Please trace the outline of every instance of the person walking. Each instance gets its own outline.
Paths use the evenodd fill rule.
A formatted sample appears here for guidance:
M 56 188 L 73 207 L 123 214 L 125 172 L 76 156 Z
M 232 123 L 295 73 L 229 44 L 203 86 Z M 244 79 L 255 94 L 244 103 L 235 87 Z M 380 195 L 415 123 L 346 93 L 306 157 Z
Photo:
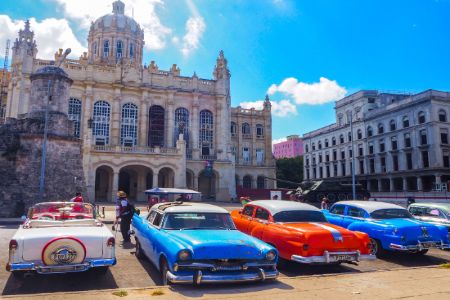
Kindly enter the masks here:
M 328 210 L 329 208 L 329 202 L 327 197 L 323 197 L 322 200 L 321 205 L 321 209 L 323 209 Z
M 129 242 L 130 242 L 130 237 L 129 233 L 131 221 L 132 218 L 134 213 L 134 207 L 129 201 L 127 198 L 127 194 L 123 191 L 119 191 L 117 194 L 119 198 L 118 203 L 119 208 L 120 228 L 124 243 Z

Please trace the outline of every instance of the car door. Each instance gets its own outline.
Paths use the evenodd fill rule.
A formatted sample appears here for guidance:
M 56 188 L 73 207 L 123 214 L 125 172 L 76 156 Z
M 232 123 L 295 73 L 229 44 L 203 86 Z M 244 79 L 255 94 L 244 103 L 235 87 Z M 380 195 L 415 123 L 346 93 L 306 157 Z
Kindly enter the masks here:
M 346 206 L 341 204 L 334 204 L 331 208 L 329 212 L 326 216 L 329 223 L 331 223 L 335 225 L 342 226 Z
M 270 214 L 266 209 L 256 206 L 255 216 L 254 217 L 249 226 L 250 230 L 249 231 L 250 235 L 251 235 L 259 239 L 263 239 L 263 235 L 265 230 L 266 230 L 269 223 Z
M 235 219 L 235 224 L 238 229 L 239 230 L 245 233 L 248 233 L 250 224 L 253 219 L 253 215 L 255 210 L 255 206 L 247 204 L 242 210 L 242 211 L 239 218 Z
M 354 222 L 359 221 L 363 221 L 366 214 L 364 210 L 353 206 L 347 206 L 347 208 L 342 220 L 341 226 L 346 228 L 351 224 Z

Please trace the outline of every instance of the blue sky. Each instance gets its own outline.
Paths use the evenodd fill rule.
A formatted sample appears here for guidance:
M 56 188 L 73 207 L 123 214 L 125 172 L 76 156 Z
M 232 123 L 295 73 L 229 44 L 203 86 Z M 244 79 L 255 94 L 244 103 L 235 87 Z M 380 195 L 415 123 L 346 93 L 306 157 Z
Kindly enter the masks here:
M 273 116 L 273 138 L 278 139 L 291 134 L 301 134 L 334 122 L 334 100 L 361 89 L 374 89 L 416 92 L 430 88 L 450 91 L 450 0 L 327 0 L 301 1 L 283 0 L 123 0 L 127 6 L 127 13 L 132 14 L 131 6 L 137 19 L 147 29 L 146 36 L 145 64 L 154 59 L 161 69 L 169 69 L 174 62 L 180 66 L 183 75 L 192 75 L 195 70 L 200 77 L 210 78 L 219 51 L 223 49 L 228 60 L 232 76 L 232 105 L 258 106 L 268 91 L 276 107 Z M 40 51 L 38 56 L 47 56 L 59 47 L 71 47 L 80 53 L 85 46 L 89 21 L 110 12 L 112 0 L 3 0 L 0 9 L 0 27 L 9 29 L 0 32 L 0 50 L 3 57 L 5 38 L 14 38 L 21 20 L 34 17 Z M 56 29 L 56 34 L 43 34 Z M 42 45 L 47 46 L 46 50 L 41 50 Z M 88 3 L 95 6 L 88 9 Z M 64 37 L 58 40 L 58 33 Z

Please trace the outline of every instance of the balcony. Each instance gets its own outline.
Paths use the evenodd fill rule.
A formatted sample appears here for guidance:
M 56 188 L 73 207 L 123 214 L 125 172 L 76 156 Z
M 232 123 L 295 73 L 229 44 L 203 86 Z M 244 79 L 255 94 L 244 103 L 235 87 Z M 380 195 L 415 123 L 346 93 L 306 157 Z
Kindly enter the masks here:
M 164 148 L 154 147 L 156 148 L 149 147 L 145 147 L 137 146 L 129 147 L 118 145 L 92 145 L 91 151 L 95 152 L 116 153 L 121 153 L 128 154 L 126 153 L 141 154 L 155 154 L 174 155 L 178 155 L 178 148 Z
M 243 139 L 251 139 L 252 138 L 251 134 L 242 134 Z

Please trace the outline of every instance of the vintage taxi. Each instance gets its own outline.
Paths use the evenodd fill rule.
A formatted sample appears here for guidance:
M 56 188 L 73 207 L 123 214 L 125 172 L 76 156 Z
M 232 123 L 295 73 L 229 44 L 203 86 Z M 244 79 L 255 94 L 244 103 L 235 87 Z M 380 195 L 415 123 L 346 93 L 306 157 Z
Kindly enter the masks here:
M 109 229 L 102 223 L 96 219 L 93 206 L 87 203 L 57 202 L 38 203 L 30 208 L 27 218 L 14 235 L 9 243 L 9 260 L 5 269 L 17 277 L 22 277 L 25 273 L 32 272 L 42 274 L 80 272 L 94 268 L 100 273 L 105 273 L 109 267 L 116 264 L 115 251 L 115 239 Z
M 413 217 L 422 221 L 438 225 L 444 226 L 448 229 L 449 233 L 449 239 L 450 237 L 450 204 L 446 203 L 414 203 L 409 206 L 408 210 L 413 216 Z
M 384 202 L 372 201 L 341 201 L 334 204 L 325 214 L 329 222 L 353 230 L 365 232 L 369 235 L 371 242 L 371 253 L 381 256 L 388 251 L 398 251 L 412 253 L 420 255 L 427 253 L 430 248 L 436 248 L 443 249 L 448 248 L 448 230 L 443 226 L 438 226 L 415 219 L 411 215 L 408 210 L 398 205 Z
M 231 213 L 234 222 L 239 230 L 264 241 L 276 247 L 281 258 L 307 264 L 327 264 L 354 263 L 366 259 L 375 259 L 375 256 L 370 254 L 368 234 L 360 232 L 353 232 L 338 226 L 327 223 L 325 216 L 320 210 L 311 205 L 292 201 L 270 200 L 257 200 L 247 204 L 240 210 L 236 210 Z
M 133 229 L 136 240 L 136 255 L 140 258 L 148 258 L 160 272 L 163 284 L 176 283 L 188 283 L 196 285 L 204 283 L 218 283 L 256 281 L 262 281 L 268 279 L 274 279 L 279 275 L 276 268 L 278 256 L 275 248 L 257 239 L 244 234 L 236 229 L 229 213 L 225 209 L 212 205 L 199 203 L 167 202 L 156 204 L 152 207 L 148 215 L 140 216 L 134 215 L 132 221 Z

